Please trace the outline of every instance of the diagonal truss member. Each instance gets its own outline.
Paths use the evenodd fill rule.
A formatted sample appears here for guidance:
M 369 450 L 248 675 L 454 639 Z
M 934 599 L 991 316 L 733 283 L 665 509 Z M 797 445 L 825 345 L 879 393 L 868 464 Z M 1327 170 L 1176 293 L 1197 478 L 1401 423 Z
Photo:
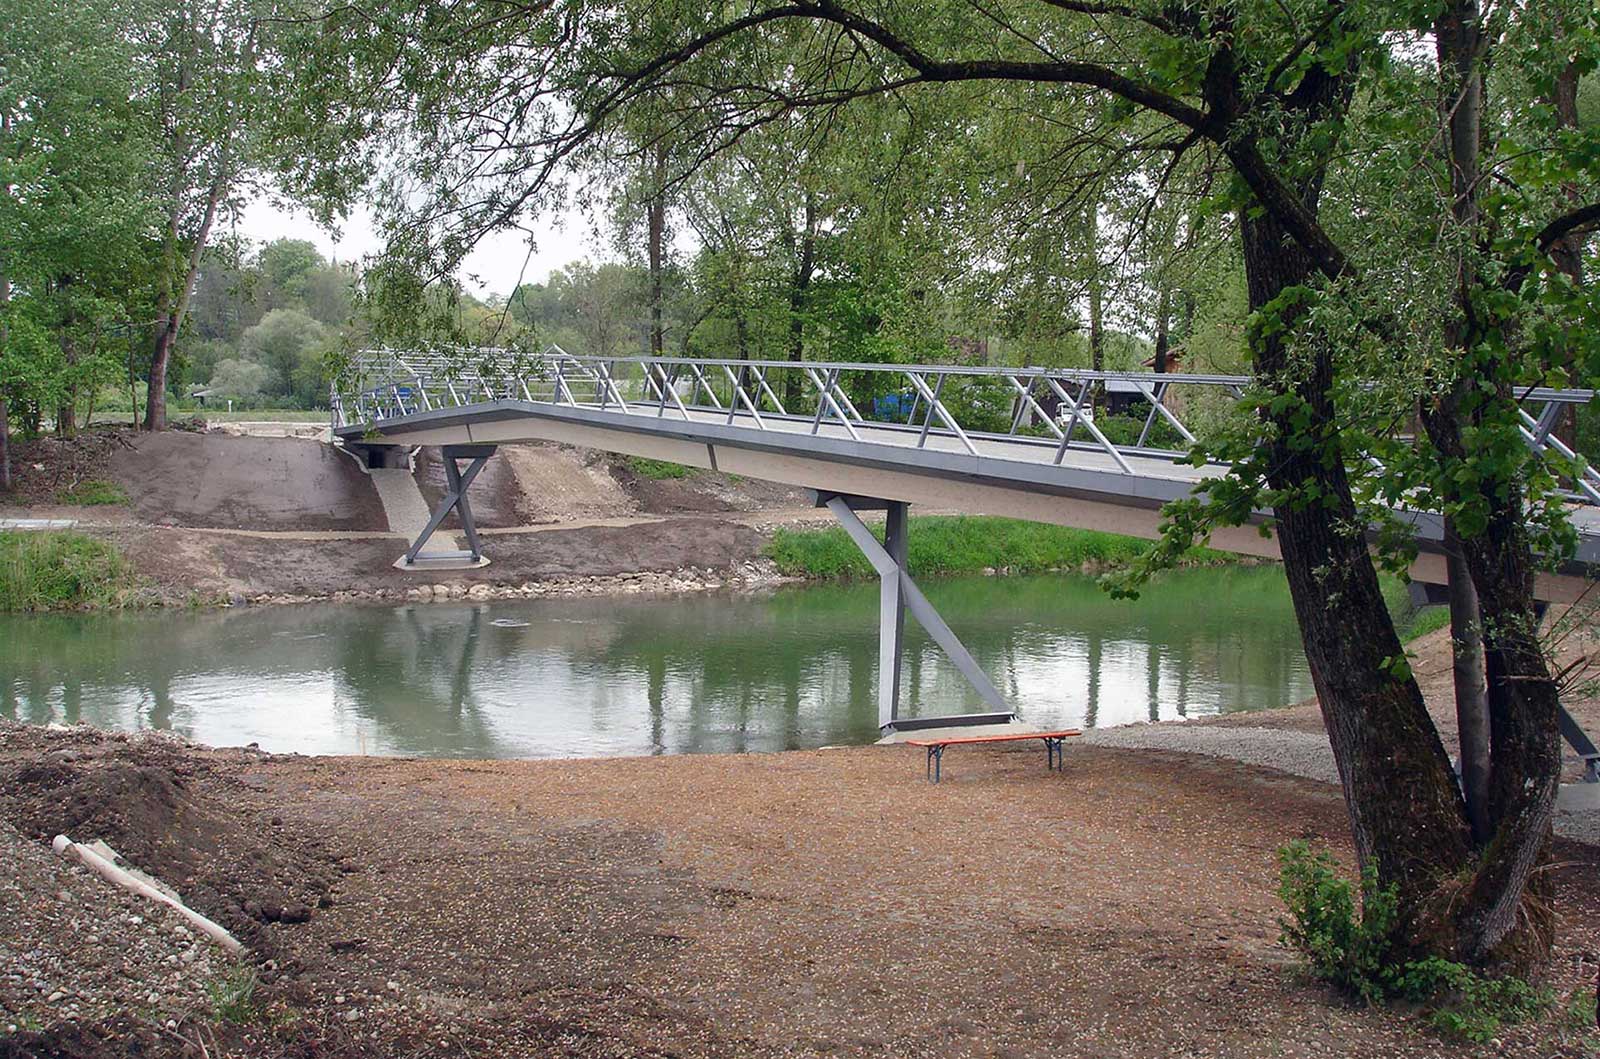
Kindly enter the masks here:
M 467 493 L 468 489 L 496 449 L 494 445 L 449 445 L 441 447 L 441 455 L 447 481 L 446 493 L 423 529 L 404 554 L 404 565 L 444 561 L 479 563 L 483 554 Z M 430 552 L 423 554 L 422 549 L 452 511 L 457 513 L 463 534 L 468 542 L 468 551 Z M 464 472 L 459 465 L 462 460 L 470 461 Z
M 1015 717 L 992 682 L 907 573 L 908 520 L 906 502 L 880 500 L 818 490 L 817 504 L 828 508 L 880 576 L 879 684 L 878 689 L 879 718 L 881 730 L 906 730 L 944 726 L 1003 723 Z M 931 718 L 901 719 L 898 714 L 904 620 L 907 609 L 915 617 L 994 712 Z M 857 510 L 885 510 L 885 541 L 881 544 L 858 516 Z

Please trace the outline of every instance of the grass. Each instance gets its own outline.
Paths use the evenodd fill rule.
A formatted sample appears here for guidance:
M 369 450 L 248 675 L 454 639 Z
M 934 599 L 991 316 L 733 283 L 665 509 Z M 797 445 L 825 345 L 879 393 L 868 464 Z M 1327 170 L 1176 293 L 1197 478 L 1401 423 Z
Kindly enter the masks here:
M 127 503 L 129 498 L 126 492 L 116 483 L 99 479 L 89 479 L 57 492 L 55 498 L 57 504 L 85 506 L 117 505 Z
M 1395 630 L 1402 643 L 1408 643 L 1448 625 L 1450 620 L 1448 607 L 1440 605 L 1427 605 L 1419 607 L 1412 603 L 1408 585 L 1397 576 L 1385 574 L 1380 576 L 1381 590 L 1395 625 Z
M 260 980 L 252 968 L 240 967 L 228 974 L 206 983 L 214 1017 L 219 1021 L 242 1025 L 255 1022 L 262 1014 L 254 996 Z
M 633 472 L 641 477 L 654 480 L 684 479 L 693 474 L 695 469 L 682 464 L 634 456 L 629 456 L 626 463 Z
M 930 516 L 910 519 L 908 558 L 913 575 L 944 575 L 973 574 L 993 570 L 1025 574 L 1127 562 L 1148 550 L 1151 542 L 1138 538 L 995 517 L 977 516 Z M 778 529 L 768 545 L 767 554 L 785 575 L 827 579 L 875 577 L 871 566 L 841 528 Z M 1201 549 L 1194 554 L 1198 561 L 1227 561 L 1223 554 Z M 882 525 L 875 526 L 874 533 L 882 540 Z
M 44 532 L 0 532 L 0 611 L 42 611 L 72 608 L 108 608 L 125 605 L 137 581 L 123 556 L 114 546 L 90 536 L 69 531 Z

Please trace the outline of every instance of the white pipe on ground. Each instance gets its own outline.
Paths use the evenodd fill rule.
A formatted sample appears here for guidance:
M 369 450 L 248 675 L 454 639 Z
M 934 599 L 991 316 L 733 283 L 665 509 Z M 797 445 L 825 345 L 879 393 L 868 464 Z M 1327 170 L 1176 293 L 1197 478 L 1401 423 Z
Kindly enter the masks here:
M 57 835 L 52 843 L 52 848 L 59 854 L 72 857 L 110 882 L 139 895 L 171 907 L 204 934 L 216 942 L 231 955 L 237 955 L 243 951 L 243 945 L 220 925 L 132 875 L 125 870 L 88 847 L 73 842 L 64 835 Z

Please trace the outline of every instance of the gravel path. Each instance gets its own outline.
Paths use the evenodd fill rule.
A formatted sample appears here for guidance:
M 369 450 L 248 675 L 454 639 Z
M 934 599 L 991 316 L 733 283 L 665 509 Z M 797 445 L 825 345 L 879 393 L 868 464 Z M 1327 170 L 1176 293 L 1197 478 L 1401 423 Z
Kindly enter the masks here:
M 1199 754 L 1269 768 L 1328 783 L 1338 783 L 1338 775 L 1327 739 L 1323 734 L 1253 727 L 1206 727 L 1182 725 L 1130 725 L 1115 728 L 1090 730 L 1081 738 L 1084 743 L 1127 749 L 1150 749 Z
M 1122 749 L 1146 749 L 1198 754 L 1276 770 L 1335 785 L 1340 781 L 1327 737 L 1323 733 L 1258 727 L 1206 726 L 1187 724 L 1149 724 L 1090 730 L 1081 738 L 1084 743 Z M 1600 811 L 1570 812 L 1558 811 L 1554 828 L 1560 836 L 1600 846 Z

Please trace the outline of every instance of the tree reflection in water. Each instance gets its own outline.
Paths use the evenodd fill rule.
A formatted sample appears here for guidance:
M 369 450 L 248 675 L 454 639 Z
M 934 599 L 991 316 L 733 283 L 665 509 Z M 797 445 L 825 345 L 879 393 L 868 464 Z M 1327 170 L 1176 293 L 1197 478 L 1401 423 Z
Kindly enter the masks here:
M 82 721 L 120 729 L 169 728 L 203 742 L 225 745 L 256 741 L 268 750 L 478 757 L 773 750 L 869 741 L 876 737 L 876 585 L 807 586 L 762 596 L 699 595 L 666 599 L 585 599 L 398 607 L 309 606 L 184 613 L 0 617 L 0 715 L 34 723 Z M 930 580 L 929 597 L 1026 718 L 1043 724 L 1108 725 L 1279 705 L 1311 694 L 1287 592 L 1275 567 L 1176 571 L 1133 602 L 1111 600 L 1087 578 L 1072 576 Z M 909 621 L 903 672 L 904 714 L 931 715 L 977 709 L 977 698 L 917 626 Z

